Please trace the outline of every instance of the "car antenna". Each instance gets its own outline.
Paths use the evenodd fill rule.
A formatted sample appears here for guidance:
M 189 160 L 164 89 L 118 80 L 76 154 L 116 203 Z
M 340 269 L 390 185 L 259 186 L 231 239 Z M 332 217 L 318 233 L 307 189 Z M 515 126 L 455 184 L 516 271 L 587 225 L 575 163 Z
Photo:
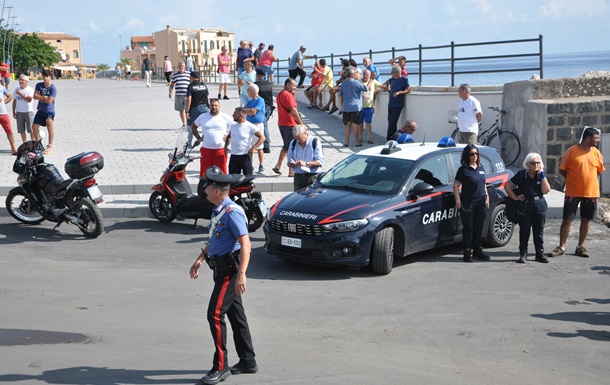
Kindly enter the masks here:
M 424 137 L 422 143 L 421 142 L 420 146 L 425 146 L 425 140 L 427 132 L 424 132 Z

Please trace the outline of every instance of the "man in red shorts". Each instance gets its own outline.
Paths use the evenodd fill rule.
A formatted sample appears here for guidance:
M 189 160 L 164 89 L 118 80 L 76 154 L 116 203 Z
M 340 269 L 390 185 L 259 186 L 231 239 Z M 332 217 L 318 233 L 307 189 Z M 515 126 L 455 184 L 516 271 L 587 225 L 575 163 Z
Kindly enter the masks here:
M 560 244 L 548 256 L 555 257 L 565 254 L 565 248 L 571 225 L 576 216 L 577 209 L 580 203 L 580 224 L 578 245 L 575 251 L 576 255 L 585 258 L 590 257 L 584 245 L 590 226 L 590 221 L 595 217 L 600 190 L 598 179 L 599 175 L 605 170 L 601 153 L 596 147 L 599 143 L 600 133 L 594 128 L 588 127 L 584 130 L 581 142 L 572 146 L 567 150 L 562 159 L 559 172 L 566 178 L 566 186 L 563 211 L 563 219 L 560 229 Z
M 218 99 L 210 99 L 209 104 L 209 112 L 203 113 L 195 120 L 191 126 L 193 134 L 197 139 L 196 145 L 203 140 L 200 151 L 201 155 L 200 164 L 200 177 L 204 177 L 206 170 L 210 167 L 214 165 L 218 167 L 222 170 L 223 174 L 227 174 L 227 155 L 224 148 L 226 136 L 228 135 L 231 126 L 234 122 L 233 118 L 227 114 L 220 111 L 220 103 Z M 198 127 L 202 127 L 202 135 L 199 134 Z

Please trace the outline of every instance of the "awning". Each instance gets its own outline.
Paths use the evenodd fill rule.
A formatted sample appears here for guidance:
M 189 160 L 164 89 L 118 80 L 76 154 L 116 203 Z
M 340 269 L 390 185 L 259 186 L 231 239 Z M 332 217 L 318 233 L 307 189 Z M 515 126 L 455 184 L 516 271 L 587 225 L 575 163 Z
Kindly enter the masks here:
M 52 68 L 62 71 L 77 71 L 77 70 L 76 66 L 72 65 L 68 65 L 70 66 L 55 66 Z

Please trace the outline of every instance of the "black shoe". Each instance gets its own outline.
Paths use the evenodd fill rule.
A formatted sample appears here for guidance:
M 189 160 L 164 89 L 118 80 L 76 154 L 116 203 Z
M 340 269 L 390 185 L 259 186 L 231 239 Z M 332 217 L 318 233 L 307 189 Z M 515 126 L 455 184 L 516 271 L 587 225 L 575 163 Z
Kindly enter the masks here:
M 544 254 L 544 249 L 541 249 L 536 251 L 536 255 L 535 259 L 537 262 L 544 263 L 549 263 L 549 261 L 545 255 Z
M 296 87 L 301 89 L 305 87 L 302 85 L 299 85 Z
M 522 263 L 522 264 L 526 263 L 527 257 L 527 253 L 520 253 L 520 257 L 519 258 L 516 262 L 518 263 Z
M 479 260 L 484 261 L 488 261 L 490 260 L 490 256 L 484 253 L 482 248 L 480 248 L 474 251 L 474 253 L 473 258 Z
M 265 147 L 267 148 L 263 148 L 263 153 L 270 153 L 271 151 L 269 147 Z
M 230 98 L 226 95 L 224 95 L 223 99 L 225 100 L 229 100 Z
M 472 249 L 464 249 L 463 254 L 463 258 L 464 262 L 473 262 L 473 258 L 472 256 L 473 254 Z
M 239 363 L 230 368 L 231 374 L 235 375 L 244 374 L 253 374 L 257 372 L 258 371 L 258 367 L 256 364 L 252 365 L 248 365 L 244 364 L 240 361 Z
M 222 99 L 222 96 L 219 92 L 218 97 L 219 100 Z
M 201 378 L 201 381 L 205 384 L 210 385 L 214 385 L 225 379 L 231 375 L 231 371 L 228 367 L 223 370 L 212 370 L 208 372 L 205 376 Z

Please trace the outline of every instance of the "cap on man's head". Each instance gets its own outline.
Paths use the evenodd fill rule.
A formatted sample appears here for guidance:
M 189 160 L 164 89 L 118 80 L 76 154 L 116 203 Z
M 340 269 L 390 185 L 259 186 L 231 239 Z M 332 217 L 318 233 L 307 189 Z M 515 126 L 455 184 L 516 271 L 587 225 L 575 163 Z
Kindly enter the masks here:
M 305 45 L 301 45 L 300 48 L 301 49 L 305 50 L 306 48 L 306 46 Z
M 266 76 L 264 75 L 266 75 L 265 72 L 259 69 L 256 70 L 256 75 Z
M 29 77 L 27 75 L 23 74 L 21 74 L 19 78 L 20 79 L 22 79 L 28 82 L 29 82 Z
M 206 180 L 205 187 L 214 185 L 220 187 L 225 187 L 229 186 L 232 182 L 237 181 L 239 176 L 241 175 L 223 174 L 219 167 L 215 166 L 212 166 L 207 169 L 205 174 Z
M 198 71 L 192 71 L 191 73 L 190 71 L 190 76 L 196 79 L 199 79 L 200 77 L 200 75 Z

